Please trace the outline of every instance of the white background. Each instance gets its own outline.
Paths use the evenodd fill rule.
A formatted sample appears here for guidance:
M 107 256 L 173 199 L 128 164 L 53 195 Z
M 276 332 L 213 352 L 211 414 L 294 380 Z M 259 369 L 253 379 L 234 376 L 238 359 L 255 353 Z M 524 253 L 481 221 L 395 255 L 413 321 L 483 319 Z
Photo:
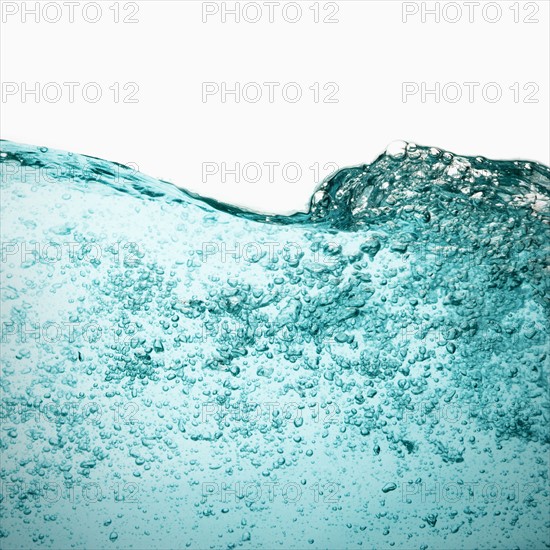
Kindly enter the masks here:
M 189 0 L 118 2 L 118 24 L 113 0 L 99 2 L 102 16 L 92 24 L 98 13 L 84 1 L 75 6 L 71 23 L 69 7 L 60 2 L 40 2 L 38 15 L 28 13 L 38 2 L 2 2 L 1 73 L 3 92 L 18 88 L 15 93 L 1 95 L 1 138 L 62 149 L 138 166 L 142 172 L 223 201 L 263 211 L 282 212 L 304 209 L 316 184 L 315 162 L 322 177 L 334 167 L 371 162 L 392 140 L 401 139 L 469 155 L 535 160 L 549 165 L 549 2 L 415 2 L 354 0 L 318 3 L 321 22 L 314 21 L 313 1 L 300 1 L 302 15 L 294 24 L 284 20 L 298 17 L 282 0 L 273 9 L 274 22 L 264 2 L 241 2 L 241 23 L 228 13 L 222 21 L 222 4 L 231 9 L 236 2 L 217 2 L 218 13 L 203 21 L 205 4 L 213 11 L 216 4 Z M 203 82 L 249 83 L 280 82 L 273 104 L 268 101 L 267 87 L 261 100 L 255 103 L 229 96 L 224 104 L 219 94 L 202 101 Z M 403 82 L 425 83 L 430 88 L 452 82 L 461 84 L 463 99 L 453 103 L 454 91 L 448 87 L 448 98 L 416 94 L 403 101 Z M 223 179 L 220 172 L 205 179 L 203 162 L 234 167 L 236 162 L 264 165 L 261 179 L 256 182 L 253 168 L 238 181 L 230 174 Z M 310 85 L 323 84 L 333 81 L 338 86 L 337 103 L 314 102 Z M 51 82 L 63 88 L 63 96 L 51 100 L 22 93 L 23 87 L 44 89 Z M 282 100 L 280 89 L 287 82 L 298 82 L 304 97 L 295 104 Z M 274 168 L 274 182 L 265 163 L 297 163 L 303 173 L 296 183 L 292 169 L 284 176 L 280 166 Z M 104 94 L 95 104 L 81 97 L 84 84 L 96 82 Z M 503 90 L 501 99 L 492 103 L 482 95 L 483 84 L 494 82 Z M 132 104 L 121 101 L 131 90 L 122 87 L 132 81 L 139 87 Z M 522 89 L 530 81 L 538 87 L 534 103 L 525 102 L 533 87 Z M 478 82 L 472 102 L 463 82 Z M 79 82 L 72 103 L 65 82 Z M 112 84 L 119 83 L 121 93 L 116 103 Z M 262 19 L 254 24 L 242 17 L 254 18 L 259 12 Z M 508 88 L 518 82 L 520 96 Z M 424 12 L 435 8 L 439 16 Z M 322 22 L 325 17 L 338 23 Z

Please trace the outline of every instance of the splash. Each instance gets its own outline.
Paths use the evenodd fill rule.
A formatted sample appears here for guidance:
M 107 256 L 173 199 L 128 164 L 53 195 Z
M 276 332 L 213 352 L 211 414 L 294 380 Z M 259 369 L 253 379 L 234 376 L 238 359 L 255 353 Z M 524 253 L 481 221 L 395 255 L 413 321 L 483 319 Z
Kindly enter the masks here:
M 548 430 L 548 285 L 550 170 L 538 163 L 466 157 L 405 143 L 390 148 L 371 164 L 343 169 L 329 177 L 315 192 L 308 213 L 268 217 L 205 199 L 112 162 L 3 141 L 0 159 L 2 198 L 2 359 L 0 429 L 0 544 L 2 548 L 420 548 L 544 548 L 549 541 Z

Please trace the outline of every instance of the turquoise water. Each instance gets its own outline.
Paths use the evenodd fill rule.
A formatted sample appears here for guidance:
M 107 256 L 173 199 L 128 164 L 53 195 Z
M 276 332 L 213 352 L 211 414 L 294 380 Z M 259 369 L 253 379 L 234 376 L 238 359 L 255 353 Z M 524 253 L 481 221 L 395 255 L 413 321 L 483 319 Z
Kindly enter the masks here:
M 203 199 L 113 162 L 4 141 L 1 145 L 2 341 L 0 440 L 0 548 L 413 548 L 546 548 L 550 547 L 548 389 L 550 169 L 537 163 L 470 158 L 410 144 L 394 147 L 370 164 L 344 169 L 328 178 L 313 195 L 309 214 L 262 216 Z

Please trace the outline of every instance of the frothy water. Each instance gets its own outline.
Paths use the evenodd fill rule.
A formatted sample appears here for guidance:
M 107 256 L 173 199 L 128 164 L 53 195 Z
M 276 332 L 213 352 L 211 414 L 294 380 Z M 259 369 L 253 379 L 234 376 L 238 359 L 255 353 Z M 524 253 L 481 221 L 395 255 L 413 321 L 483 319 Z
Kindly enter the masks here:
M 546 548 L 550 547 L 548 389 L 550 169 L 537 163 L 470 158 L 410 144 L 395 145 L 371 164 L 340 170 L 325 181 L 313 196 L 309 213 L 268 217 L 206 200 L 112 162 L 4 141 L 1 145 L 2 351 L 0 437 L 0 548 L 92 548 Z

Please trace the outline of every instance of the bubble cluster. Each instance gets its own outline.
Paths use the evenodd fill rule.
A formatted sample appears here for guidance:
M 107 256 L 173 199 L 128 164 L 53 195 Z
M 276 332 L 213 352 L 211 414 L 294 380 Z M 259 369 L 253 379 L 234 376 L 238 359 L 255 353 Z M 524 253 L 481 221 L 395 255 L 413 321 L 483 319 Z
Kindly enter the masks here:
M 2 375 L 0 379 L 0 547 L 5 548 L 387 548 L 542 548 L 550 535 L 548 389 L 550 169 L 535 163 L 464 157 L 403 142 L 395 144 L 371 164 L 339 170 L 314 193 L 309 212 L 292 216 L 263 216 L 204 199 L 120 165 L 78 155 L 2 142 L 0 161 L 2 200 Z

